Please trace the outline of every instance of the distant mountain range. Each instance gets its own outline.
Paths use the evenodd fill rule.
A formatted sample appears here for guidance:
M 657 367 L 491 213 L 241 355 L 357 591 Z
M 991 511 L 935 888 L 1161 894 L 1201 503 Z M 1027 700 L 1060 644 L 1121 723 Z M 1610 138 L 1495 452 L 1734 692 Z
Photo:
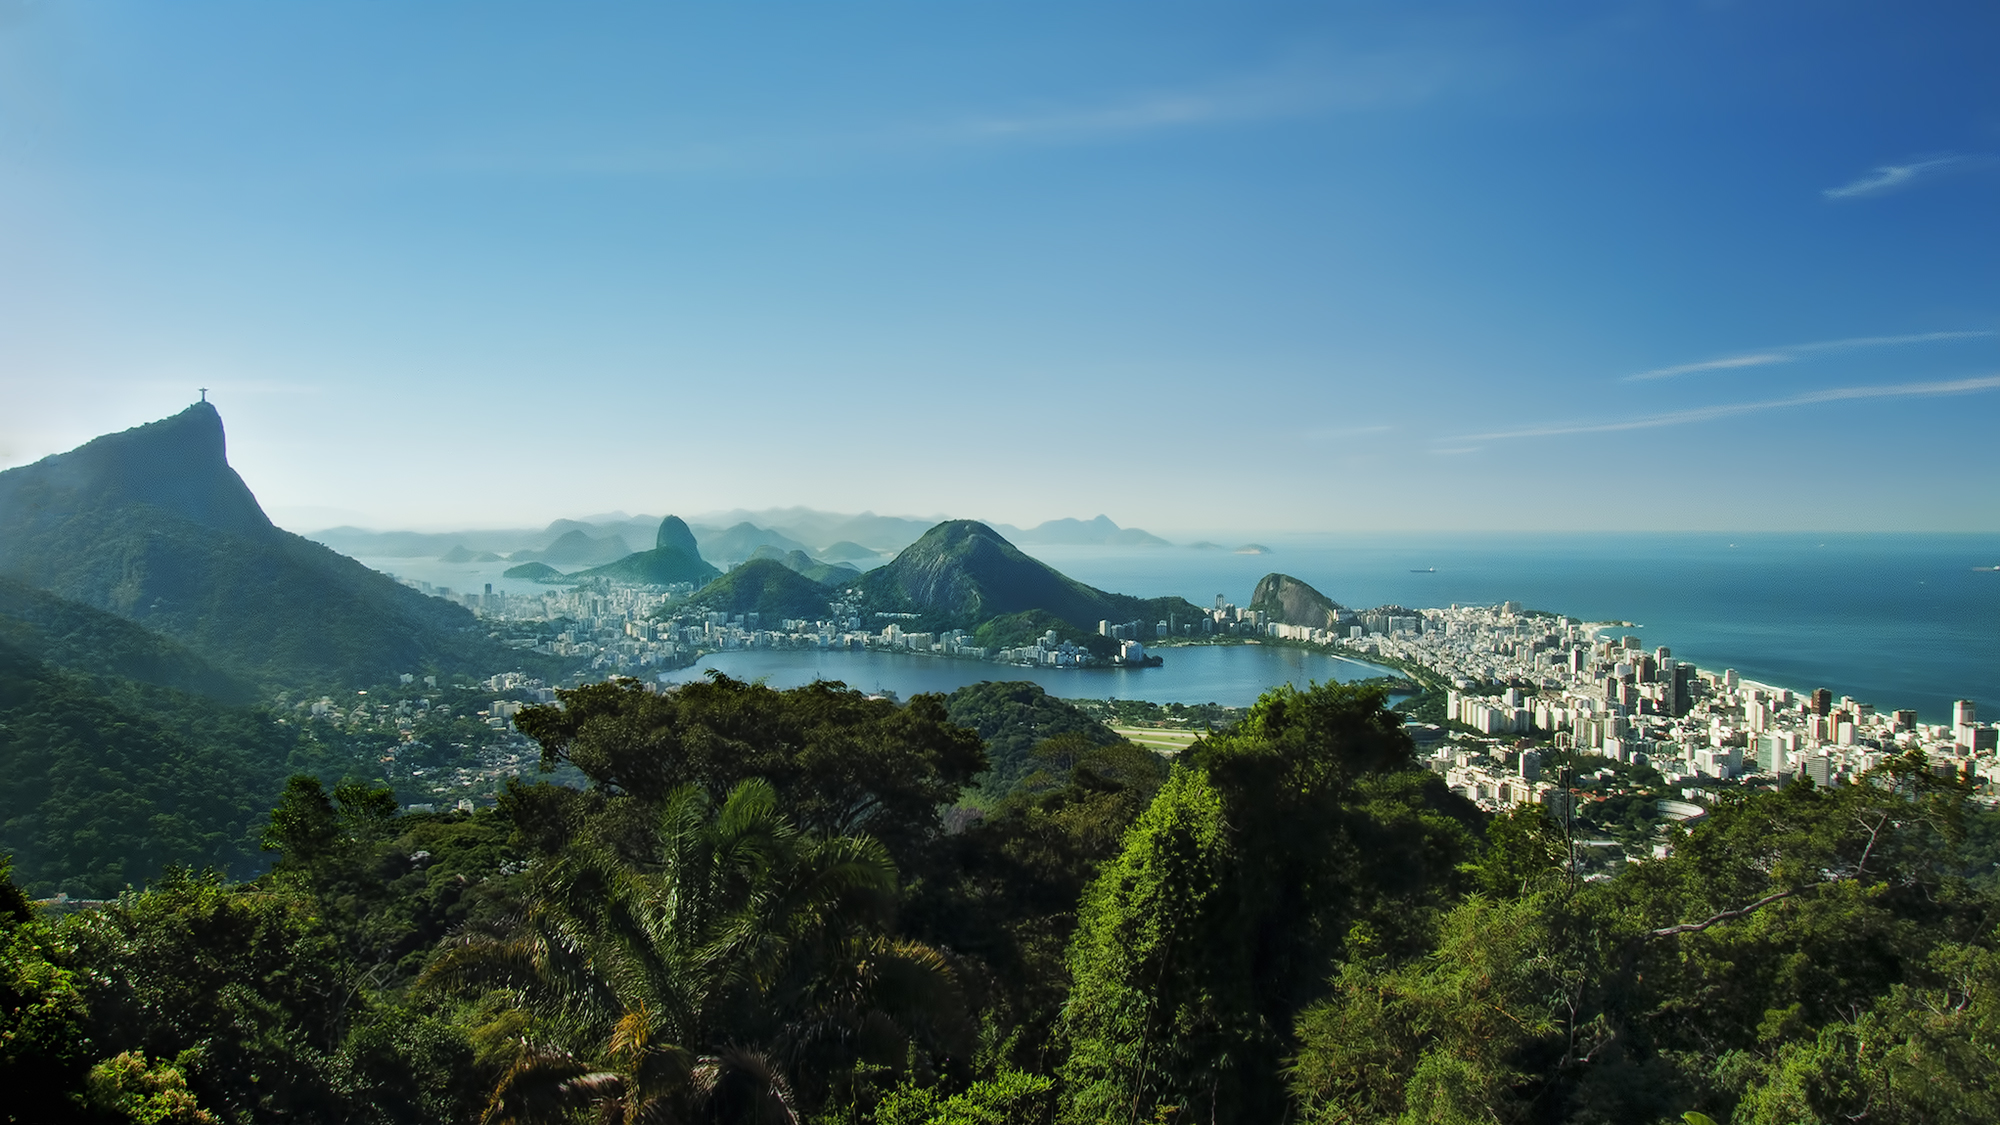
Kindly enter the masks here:
M 1101 514 L 1089 521 L 1066 518 L 1046 521 L 1031 529 L 1021 529 L 1002 524 L 994 525 L 994 529 L 1015 542 L 1036 545 L 1146 546 L 1172 546 L 1168 541 L 1136 528 L 1121 528 L 1107 517 Z
M 582 529 L 569 529 L 542 550 L 521 550 L 505 556 L 508 561 L 537 561 L 556 566 L 595 566 L 615 561 L 635 553 L 623 536 L 615 533 L 595 539 Z M 466 549 L 454 546 L 454 550 L 441 557 L 447 561 L 469 561 L 456 555 Z
M 373 684 L 403 672 L 483 674 L 520 663 L 512 651 L 490 641 L 468 610 L 417 592 L 334 551 L 273 526 L 226 458 L 223 422 L 213 406 L 202 402 L 171 418 L 93 440 L 78 449 L 0 473 L 0 577 L 114 615 L 176 642 L 222 673 L 247 683 L 293 687 Z
M 752 557 L 693 593 L 687 608 L 736 614 L 756 612 L 769 624 L 786 618 L 825 619 L 831 603 L 850 596 L 870 613 L 912 613 L 924 627 L 976 629 L 1009 617 L 1032 617 L 1030 636 L 1054 621 L 1077 633 L 1094 634 L 1099 621 L 1152 623 L 1168 617 L 1188 622 L 1202 612 L 1181 598 L 1143 599 L 1102 591 L 1068 577 L 1024 553 L 995 530 L 977 521 L 945 521 L 931 528 L 889 563 L 864 574 L 850 565 L 821 562 L 797 548 L 786 552 L 768 544 L 758 547 Z
M 670 515 L 663 519 L 654 534 L 652 550 L 628 554 L 614 561 L 573 575 L 578 580 L 597 578 L 638 585 L 704 584 L 720 576 L 722 572 L 702 558 L 689 526 L 677 517 Z M 555 576 L 547 574 L 523 574 L 544 581 Z M 512 577 L 521 567 L 506 572 Z
M 817 583 L 834 587 L 844 586 L 859 578 L 862 571 L 848 563 L 828 563 L 818 561 L 801 550 L 781 551 L 772 546 L 761 546 L 753 554 L 752 559 L 770 559 Z
M 782 553 L 808 550 L 805 544 L 777 530 L 759 527 L 746 520 L 720 531 L 703 528 L 695 532 L 703 556 L 725 564 L 740 562 L 756 557 L 759 549 L 770 548 Z
M 633 552 L 631 545 L 653 538 L 659 518 L 610 513 L 583 520 L 561 519 L 541 529 L 497 529 L 436 533 L 398 531 L 380 532 L 342 526 L 312 533 L 312 539 L 351 556 L 373 558 L 436 558 L 454 562 L 488 561 L 541 562 L 567 569 L 605 565 Z M 754 512 L 739 510 L 697 516 L 685 523 L 666 516 L 690 531 L 700 558 L 724 567 L 753 558 L 760 547 L 803 552 L 822 562 L 854 562 L 866 569 L 901 551 L 942 520 L 821 512 L 803 507 Z M 1024 530 L 1004 523 L 988 525 L 1016 544 L 1073 546 L 1172 546 L 1168 541 L 1137 528 L 1121 528 L 1105 515 L 1088 520 L 1054 519 Z

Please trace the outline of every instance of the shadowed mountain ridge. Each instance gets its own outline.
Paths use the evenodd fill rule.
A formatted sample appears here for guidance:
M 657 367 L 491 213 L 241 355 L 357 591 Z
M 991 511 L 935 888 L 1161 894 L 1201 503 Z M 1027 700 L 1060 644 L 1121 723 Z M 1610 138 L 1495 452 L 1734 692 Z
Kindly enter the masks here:
M 419 593 L 334 551 L 273 526 L 226 458 L 222 422 L 213 405 L 199 403 L 168 419 L 96 439 L 75 450 L 0 473 L 0 573 L 32 587 L 124 618 L 184 644 L 216 667 L 259 683 L 292 687 L 370 684 L 402 672 L 489 673 L 498 668 L 521 666 L 522 658 L 489 639 L 469 610 Z
M 1249 609 L 1267 612 L 1272 621 L 1318 628 L 1332 628 L 1345 616 L 1352 616 L 1352 611 L 1331 599 L 1300 579 L 1276 572 L 1263 576 L 1255 587 Z
M 1004 615 L 1041 609 L 1080 629 L 1094 630 L 1099 621 L 1175 619 L 1189 621 L 1200 612 L 1182 598 L 1143 599 L 1099 590 L 1070 578 L 1026 554 L 982 522 L 956 519 L 938 524 L 888 564 L 863 576 L 858 585 L 871 602 L 886 608 L 904 608 L 972 625 Z

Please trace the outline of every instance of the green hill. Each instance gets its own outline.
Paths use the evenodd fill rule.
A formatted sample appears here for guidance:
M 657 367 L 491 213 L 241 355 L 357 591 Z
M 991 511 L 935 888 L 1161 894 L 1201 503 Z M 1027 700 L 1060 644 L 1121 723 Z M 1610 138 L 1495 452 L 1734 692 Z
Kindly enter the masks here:
M 68 674 L 0 640 L 0 798 L 0 854 L 13 854 L 18 875 L 33 894 L 102 898 L 157 877 L 164 865 L 219 866 L 243 877 L 263 866 L 256 836 L 290 770 L 314 768 L 313 747 L 297 730 L 265 715 L 173 690 Z M 331 763 L 335 777 L 356 763 Z
M 1096 745 L 1113 745 L 1123 740 L 1109 727 L 1061 699 L 1048 695 L 1040 685 L 1024 681 L 1000 682 L 986 681 L 957 689 L 947 697 L 947 714 L 953 723 L 977 731 L 987 747 L 990 770 L 979 779 L 981 789 L 994 798 L 1007 796 L 1036 766 L 1030 751 L 1041 741 L 1069 733 Z
M 1352 612 L 1301 580 L 1281 573 L 1272 573 L 1262 577 L 1255 588 L 1249 609 L 1267 612 L 1271 621 L 1321 628 L 1332 628 L 1345 616 L 1351 616 Z
M 222 422 L 214 407 L 204 402 L 165 420 L 99 438 L 78 449 L 0 473 L 0 575 L 136 622 L 191 649 L 216 668 L 254 682 L 287 686 L 371 684 L 402 672 L 489 674 L 499 667 L 521 667 L 524 657 L 491 641 L 469 610 L 419 593 L 330 549 L 274 527 L 226 460 Z
M 755 559 L 734 568 L 692 595 L 688 603 L 691 607 L 732 614 L 757 612 L 767 624 L 789 618 L 816 620 L 828 616 L 832 591 L 772 559 Z
M 1153 622 L 1171 617 L 1189 621 L 1201 612 L 1182 598 L 1143 599 L 1102 591 L 1070 578 L 1026 554 L 981 522 L 962 520 L 939 523 L 888 564 L 863 576 L 858 584 L 872 609 L 913 611 L 968 627 L 1005 615 L 1041 610 L 1081 630 L 1094 630 L 1099 620 Z
M 715 579 L 723 573 L 713 566 L 674 547 L 659 547 L 652 550 L 630 554 L 614 562 L 571 575 L 575 579 L 602 578 L 618 582 L 639 585 L 669 585 L 677 583 L 703 584 Z
M 510 568 L 503 572 L 503 577 L 524 579 L 544 583 L 562 581 L 565 577 L 562 572 L 543 562 L 527 562 Z
M 247 703 L 255 696 L 251 684 L 217 669 L 187 647 L 116 616 L 33 588 L 12 579 L 0 578 L 0 640 L 20 653 L 85 676 L 106 676 L 169 688 L 235 703 Z

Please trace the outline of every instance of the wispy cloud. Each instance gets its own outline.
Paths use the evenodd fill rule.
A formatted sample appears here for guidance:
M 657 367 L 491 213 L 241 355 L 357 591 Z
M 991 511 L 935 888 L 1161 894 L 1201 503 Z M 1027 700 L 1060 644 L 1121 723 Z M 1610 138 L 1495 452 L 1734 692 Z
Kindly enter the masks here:
M 1969 158 L 1956 153 L 1905 163 L 1878 166 L 1865 175 L 1843 185 L 1822 190 L 1822 195 L 1829 200 L 1844 200 L 1874 197 L 1893 193 L 1967 163 Z
M 1457 78 L 1463 67 L 1448 57 L 1410 52 L 1387 52 L 1375 55 L 1332 59 L 1321 57 L 1299 58 L 1269 71 L 1182 90 L 1140 94 L 1093 104 L 1062 106 L 1016 114 L 975 117 L 915 132 L 940 140 L 967 142 L 1098 137 L 1418 103 L 1429 99 Z
M 1488 67 L 1466 52 L 1432 48 L 1359 53 L 1307 47 L 1260 70 L 1169 87 L 1016 103 L 1012 106 L 842 126 L 831 121 L 809 132 L 761 132 L 753 122 L 721 135 L 690 136 L 671 126 L 631 129 L 617 136 L 580 128 L 559 132 L 543 126 L 448 145 L 429 158 L 430 167 L 458 173 L 551 173 L 567 175 L 651 175 L 777 172 L 952 151 L 1004 150 L 1010 147 L 1108 142 L 1150 135 L 1337 113 L 1361 113 L 1420 104 L 1485 79 Z
M 1559 423 L 1497 432 L 1463 435 L 1442 440 L 1457 442 L 1473 442 L 1625 431 L 1683 425 L 1760 412 L 1842 401 L 1914 397 L 1933 397 L 1968 394 L 2000 388 L 2000 374 L 1954 380 L 1852 387 L 1830 388 L 1770 400 L 1709 406 L 1610 421 Z
M 1848 338 L 1784 346 L 1710 360 L 1666 367 L 1625 376 L 1623 381 L 1644 381 L 1710 371 L 1755 367 L 1792 362 L 1801 355 L 1864 348 L 1898 346 L 1995 336 L 1993 331 L 1972 330 Z
M 1793 355 L 1777 352 L 1762 352 L 1672 366 L 1626 376 L 1625 381 L 1650 380 L 1706 371 L 1730 369 L 1791 362 Z
M 1372 424 L 1353 426 L 1320 428 L 1307 431 L 1305 437 L 1315 440 L 1331 440 L 1389 432 L 1395 428 L 1387 424 Z
M 1169 93 L 1100 106 L 1056 109 L 1038 113 L 972 119 L 928 131 L 939 138 L 960 141 L 998 140 L 1131 133 L 1255 118 L 1284 113 L 1294 108 L 1278 98 L 1230 96 L 1207 93 Z

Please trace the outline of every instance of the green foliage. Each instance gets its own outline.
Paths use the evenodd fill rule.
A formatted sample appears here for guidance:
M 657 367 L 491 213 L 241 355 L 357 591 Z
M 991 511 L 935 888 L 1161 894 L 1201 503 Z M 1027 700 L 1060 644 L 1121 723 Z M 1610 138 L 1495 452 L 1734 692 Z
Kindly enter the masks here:
M 835 1076 L 947 1053 L 965 1036 L 953 975 L 939 952 L 885 933 L 897 877 L 886 851 L 869 837 L 807 835 L 780 813 L 778 792 L 762 778 L 740 782 L 718 808 L 698 785 L 683 785 L 660 804 L 657 850 L 638 864 L 623 863 L 597 840 L 578 841 L 538 869 L 521 922 L 500 932 L 468 934 L 449 945 L 425 974 L 427 988 L 500 989 L 530 1027 L 493 1094 L 493 1104 L 518 1119 L 586 1101 L 615 1106 L 630 1119 L 658 1112 L 678 1119 L 732 1097 L 783 1108 L 796 1097 L 818 1102 Z M 779 1072 L 777 1058 L 801 1064 L 789 1080 Z
M 992 649 L 1018 647 L 1032 643 L 1052 629 L 1057 632 L 1059 639 L 1074 640 L 1084 631 L 1043 609 L 1029 609 L 1011 613 L 998 615 L 979 623 L 973 634 L 976 645 Z
M 206 696 L 232 703 L 247 703 L 253 694 L 247 684 L 210 666 L 208 662 L 184 646 L 115 615 L 35 589 L 13 579 L 0 577 L 0 642 L 75 674 L 106 679 L 100 686 L 115 690 L 115 681 L 128 680 Z
M 958 689 L 947 697 L 947 716 L 953 724 L 976 731 L 985 743 L 991 770 L 980 780 L 982 790 L 994 797 L 1002 797 L 1013 790 L 1034 767 L 1031 750 L 1039 742 L 1060 735 L 1074 735 L 1094 744 L 1109 745 L 1122 741 L 1118 735 L 1071 704 L 1048 695 L 1039 685 L 1024 681 L 1002 682 L 988 681 Z
M 1634 865 L 1612 881 L 1575 887 L 1547 877 L 1548 833 L 1522 814 L 1495 822 L 1481 880 L 1512 900 L 1471 899 L 1443 918 L 1433 949 L 1414 958 L 1348 956 L 1334 998 L 1302 1016 L 1293 1075 L 1298 1100 L 1318 1121 L 1389 1121 L 1409 1114 L 1444 1120 L 1501 1120 L 1553 1113 L 1565 1121 L 1658 1120 L 1690 1107 L 1759 1122 L 1844 1119 L 1862 1112 L 1896 1121 L 1990 1119 L 1988 1086 L 1961 1062 L 1983 1050 L 1980 998 L 1991 992 L 1991 907 L 1959 881 L 1960 790 L 1930 774 L 1920 756 L 1891 764 L 1871 783 L 1823 791 L 1804 784 L 1726 798 L 1692 831 L 1676 830 L 1671 858 Z
M 345 1039 L 335 1061 L 340 1093 L 351 1121 L 380 1125 L 427 1125 L 431 1123 L 476 1120 L 494 1076 L 478 1062 L 473 1045 L 464 1030 L 439 1014 L 408 1007 L 385 1006 L 366 1013 Z
M 687 601 L 686 608 L 736 614 L 759 613 L 761 620 L 774 625 L 783 619 L 796 618 L 818 620 L 828 616 L 833 593 L 830 589 L 773 559 L 753 559 L 736 567 L 700 588 Z
M 265 833 L 265 847 L 280 854 L 270 882 L 311 896 L 351 964 L 379 987 L 413 977 L 430 949 L 456 926 L 495 919 L 515 906 L 522 882 L 502 872 L 507 865 L 521 866 L 524 852 L 512 844 L 513 827 L 499 812 L 399 815 L 390 791 L 350 781 L 336 787 L 330 797 L 316 778 L 297 775 L 290 780 Z
M 817 583 L 836 589 L 844 589 L 861 576 L 860 571 L 850 565 L 839 565 L 821 561 L 799 549 L 784 550 L 769 544 L 757 547 L 751 559 L 770 559 Z
M 1446 691 L 1438 688 L 1427 687 L 1397 704 L 1396 709 L 1415 721 L 1437 725 L 1443 725 L 1447 723 L 1446 706 L 1448 701 Z
M 1961 811 L 1964 837 L 1958 851 L 1960 862 L 1959 874 L 1974 888 L 1985 894 L 2000 892 L 2000 809 L 1970 806 Z
M 2000 1079 L 1993 1071 L 1994 1048 L 2000 1044 L 2000 954 L 1992 949 L 1945 942 L 1932 951 L 1920 974 L 1921 984 L 1896 984 L 1865 1013 L 1825 1025 L 1809 1037 L 1787 1042 L 1769 1063 L 1759 1068 L 1734 1119 L 1744 1125 L 1781 1125 L 1800 1120 L 1868 1120 L 1900 1125 L 1970 1125 L 2000 1120 Z
M 0 858 L 0 1092 L 0 1122 L 42 1122 L 65 1119 L 73 1110 L 70 1097 L 90 1062 L 83 983 L 73 965 L 72 949 L 56 930 L 38 917 L 10 876 L 8 863 Z
M 1075 984 L 1065 1015 L 1065 1030 L 1074 1045 L 1063 1067 L 1069 1120 L 1098 1121 L 1127 1116 L 1128 1109 L 1175 1103 L 1191 1080 L 1215 1089 L 1224 1075 L 1198 1073 L 1228 1055 L 1223 1039 L 1242 1029 L 1224 1027 L 1200 976 L 1186 971 L 1222 949 L 1213 943 L 1223 937 L 1209 904 L 1223 895 L 1227 864 L 1223 798 L 1201 771 L 1177 769 L 1130 832 L 1123 851 L 1090 886 L 1069 960 Z
M 0 473 L 0 570 L 41 590 L 129 620 L 193 650 L 216 669 L 251 683 L 296 688 L 311 685 L 361 687 L 404 671 L 490 673 L 496 667 L 538 662 L 492 642 L 465 608 L 421 594 L 350 558 L 273 526 L 225 458 L 222 420 L 212 406 L 199 403 L 175 417 L 95 440 L 74 451 Z
M 142 1125 L 213 1125 L 217 1119 L 202 1108 L 187 1086 L 183 1060 L 149 1062 L 142 1052 L 124 1052 L 94 1066 L 87 1077 L 84 1104 L 98 1113 L 112 1119 Z M 200 1057 L 197 1051 L 183 1057 L 190 1062 Z
M 1097 659 L 1107 661 L 1119 655 L 1122 649 L 1121 642 L 1098 633 L 1094 625 L 1078 626 L 1042 609 L 1030 609 L 994 617 L 978 625 L 974 632 L 974 643 L 990 650 L 1031 645 L 1053 630 L 1058 640 L 1075 644 Z M 945 617 L 944 622 L 952 623 L 954 619 Z
M 1107 723 L 1147 725 L 1166 724 L 1192 730 L 1222 731 L 1230 728 L 1245 716 L 1247 709 L 1211 703 L 1189 704 L 1174 702 L 1163 704 L 1145 701 L 1114 698 L 1100 701 L 1092 699 L 1073 699 L 1068 701 L 1089 715 Z
M 661 695 L 626 680 L 577 690 L 519 717 L 551 762 L 581 768 L 591 787 L 511 783 L 491 811 L 411 815 L 377 782 L 274 779 L 264 841 L 276 862 L 252 885 L 171 868 L 155 887 L 51 922 L 8 877 L 0 891 L 0 1120 L 495 1122 L 810 1120 L 885 1125 L 1022 1121 L 1607 1122 L 1989 1121 L 2000 1115 L 1991 1062 L 2000 1039 L 2000 911 L 1993 896 L 1999 822 L 1917 756 L 1892 761 L 1862 785 L 1725 792 L 1702 821 L 1668 829 L 1671 851 L 1592 882 L 1570 871 L 1566 840 L 1540 808 L 1484 817 L 1422 770 L 1379 686 L 1281 689 L 1167 763 L 1023 684 L 990 684 L 900 707 L 828 683 L 786 692 L 718 677 Z M 279 737 L 264 768 L 339 748 L 205 699 L 184 718 L 126 710 L 126 699 L 188 699 L 145 684 L 105 698 L 80 679 L 19 659 L 0 729 L 67 730 L 107 785 L 124 769 L 191 769 L 237 725 Z M 961 801 L 988 761 L 980 731 L 1014 776 L 1004 797 Z M 1650 832 L 1643 810 L 1600 803 L 1591 816 Z M 1181 711 L 1094 704 L 1104 714 L 1186 720 Z
M 1336 979 L 1334 996 L 1302 1012 L 1298 1021 L 1299 1051 L 1290 1069 L 1293 1093 L 1308 1120 L 1325 1123 L 1506 1121 L 1526 1116 L 1516 1088 L 1561 1029 L 1546 998 L 1563 985 L 1563 967 L 1550 955 L 1554 943 L 1548 899 L 1540 896 L 1512 901 L 1472 898 L 1445 916 L 1433 951 L 1391 970 L 1378 958 L 1352 958 Z
M 95 1049 L 108 1053 L 138 1052 L 185 1067 L 187 1085 L 202 1106 L 229 1121 L 319 1118 L 340 1104 L 335 1056 L 357 995 L 344 970 L 336 943 L 303 899 L 290 895 L 227 886 L 218 876 L 170 871 L 154 889 L 122 897 L 115 905 L 71 916 L 63 926 L 78 961 L 91 967 L 85 993 L 89 1005 L 88 1032 Z
M 1051 1120 L 1053 1083 L 1050 1078 L 1004 1069 L 990 1079 L 975 1082 L 962 1093 L 945 1096 L 932 1087 L 905 1084 L 885 1097 L 875 1111 L 874 1125 L 1028 1125 Z
M 1118 853 L 1126 830 L 1148 805 L 1169 772 L 1161 757 L 1125 742 L 1102 746 L 1069 732 L 1043 742 L 1031 754 L 1037 767 L 1012 794 L 964 831 L 941 842 L 942 855 L 900 913 L 907 927 L 922 939 L 963 953 L 984 967 L 982 997 L 987 1009 L 993 1057 L 1001 1062 L 1047 1073 L 1058 1059 L 1050 1040 L 1070 985 L 1064 953 L 1076 926 L 1077 905 L 1100 864 Z
M 1287 1096 L 1277 1075 L 1297 1012 L 1319 995 L 1339 955 L 1355 945 L 1369 953 L 1410 948 L 1460 885 L 1459 867 L 1473 846 L 1464 822 L 1472 812 L 1427 773 L 1409 772 L 1413 751 L 1379 692 L 1330 684 L 1269 692 L 1238 727 L 1194 746 L 1088 891 L 1070 958 L 1075 985 L 1064 1020 L 1072 1051 L 1064 1066 L 1066 1115 L 1078 1121 L 1166 1110 L 1192 1111 L 1221 1120 L 1262 1121 L 1283 1115 Z
M 0 789 L 0 848 L 13 852 L 26 887 L 43 896 L 62 890 L 79 897 L 103 898 L 149 878 L 169 863 L 221 866 L 241 875 L 256 869 L 255 829 L 290 759 L 302 749 L 299 733 L 257 712 L 232 708 L 170 689 L 132 687 L 128 696 L 107 695 L 101 683 L 56 671 L 0 643 L 0 773 L 9 780 Z
M 598 579 L 637 585 L 671 585 L 679 583 L 707 584 L 721 577 L 721 572 L 692 552 L 669 546 L 661 546 L 651 550 L 638 552 L 604 565 L 570 575 L 567 580 L 576 581 Z M 560 573 L 542 563 L 531 563 L 506 571 L 508 577 L 537 566 L 543 569 L 518 575 L 540 581 L 562 578 Z
M 633 681 L 620 681 L 559 692 L 562 707 L 527 708 L 516 717 L 517 727 L 542 745 L 545 763 L 572 763 L 605 792 L 653 806 L 684 784 L 697 784 L 717 800 L 746 778 L 764 777 L 776 788 L 793 820 L 807 831 L 832 835 L 867 833 L 883 842 L 900 867 L 916 869 L 926 845 L 942 831 L 939 813 L 988 762 L 976 735 L 950 724 L 942 696 L 918 695 L 904 708 L 825 681 L 783 692 L 717 675 L 669 693 L 654 693 Z
M 559 570 L 543 562 L 532 561 L 508 568 L 503 573 L 503 577 L 535 581 L 541 583 L 560 583 L 566 581 L 565 575 Z
M 1524 805 L 1493 817 L 1485 828 L 1486 846 L 1477 867 L 1478 884 L 1485 893 L 1495 897 L 1512 897 L 1527 894 L 1544 887 L 1567 870 L 1570 845 L 1543 805 Z
M 18 571 L 41 588 L 122 616 L 184 645 L 226 672 L 263 685 L 350 687 L 372 684 L 398 671 L 488 673 L 495 667 L 536 663 L 537 658 L 493 644 L 466 609 L 419 593 L 345 556 L 278 529 L 247 535 L 214 531 L 151 508 L 140 506 L 88 511 L 18 549 L 28 557 Z

